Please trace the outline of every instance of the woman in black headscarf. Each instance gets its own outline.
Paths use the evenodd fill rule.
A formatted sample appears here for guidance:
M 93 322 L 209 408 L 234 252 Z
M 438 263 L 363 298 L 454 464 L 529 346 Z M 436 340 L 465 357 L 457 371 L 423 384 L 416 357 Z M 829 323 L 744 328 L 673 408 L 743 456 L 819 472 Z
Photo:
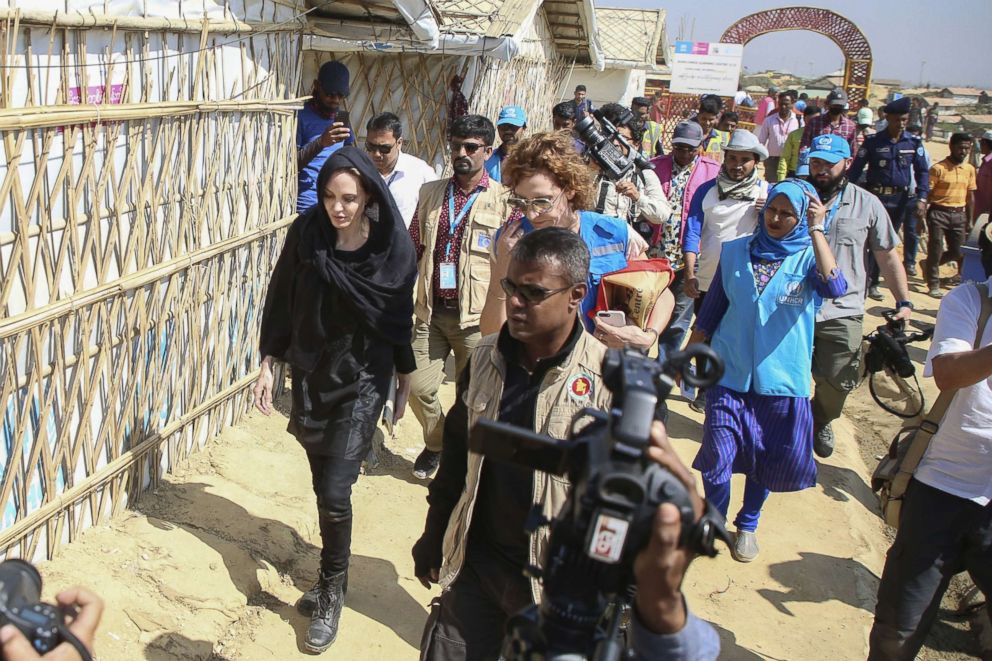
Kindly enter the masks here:
M 395 421 L 403 415 L 415 362 L 411 346 L 414 286 L 416 273 L 415 249 L 390 192 L 366 153 L 348 146 L 332 155 L 323 166 L 317 180 L 318 203 L 293 222 L 271 278 L 263 312 L 260 337 L 261 371 L 254 390 L 255 405 L 263 414 L 271 414 L 273 375 L 272 360 L 284 360 L 292 366 L 292 407 L 288 429 L 307 451 L 317 503 L 322 544 L 320 574 L 316 585 L 301 598 L 297 608 L 312 617 L 305 644 L 311 652 L 322 652 L 334 642 L 343 604 L 352 531 L 351 489 L 368 452 L 395 371 L 397 378 Z

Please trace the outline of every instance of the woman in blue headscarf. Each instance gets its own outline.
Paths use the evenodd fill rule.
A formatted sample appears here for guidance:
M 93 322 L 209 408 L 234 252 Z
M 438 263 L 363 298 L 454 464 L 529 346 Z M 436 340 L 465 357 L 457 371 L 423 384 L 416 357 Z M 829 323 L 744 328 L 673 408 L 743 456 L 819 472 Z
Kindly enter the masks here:
M 749 562 L 758 555 L 756 531 L 760 511 L 770 491 L 798 491 L 815 485 L 816 467 L 812 454 L 812 419 L 809 399 L 815 313 L 823 298 L 834 298 L 845 294 L 847 285 L 824 236 L 826 210 L 810 183 L 790 178 L 770 190 L 755 233 L 723 244 L 718 270 L 701 310 L 690 342 L 708 339 L 727 367 L 719 385 L 707 391 L 703 440 L 693 466 L 702 473 L 707 499 L 725 515 L 729 506 L 731 473 L 747 475 L 743 505 L 735 521 L 737 536 L 733 552 L 738 561 Z

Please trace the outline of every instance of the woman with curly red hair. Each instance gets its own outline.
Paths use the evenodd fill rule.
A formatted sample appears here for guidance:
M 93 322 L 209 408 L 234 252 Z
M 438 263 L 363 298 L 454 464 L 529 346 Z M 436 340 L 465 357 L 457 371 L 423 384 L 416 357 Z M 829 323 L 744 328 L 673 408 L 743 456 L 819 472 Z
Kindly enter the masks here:
M 556 226 L 576 232 L 584 239 L 590 250 L 589 291 L 581 306 L 582 320 L 587 330 L 609 346 L 618 347 L 628 345 L 647 349 L 656 344 L 659 332 L 665 328 L 674 305 L 674 297 L 667 289 L 658 297 L 645 329 L 633 324 L 617 327 L 589 317 L 589 312 L 595 307 L 597 290 L 603 275 L 625 268 L 630 260 L 643 258 L 648 246 L 624 220 L 585 210 L 594 205 L 593 190 L 594 173 L 577 153 L 567 132 L 538 133 L 515 144 L 503 164 L 503 183 L 511 189 L 509 204 L 522 211 L 525 217 L 509 223 L 501 229 L 493 246 L 490 285 L 480 324 L 483 335 L 498 332 L 505 320 L 505 295 L 500 284 L 506 274 L 512 247 L 521 236 L 534 229 Z

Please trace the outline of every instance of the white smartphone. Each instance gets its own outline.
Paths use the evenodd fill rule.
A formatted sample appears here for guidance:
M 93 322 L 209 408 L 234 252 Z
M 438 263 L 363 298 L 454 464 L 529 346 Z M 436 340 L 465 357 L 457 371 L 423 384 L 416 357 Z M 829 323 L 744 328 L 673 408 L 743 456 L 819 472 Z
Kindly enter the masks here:
M 607 310 L 597 312 L 597 318 L 601 319 L 606 324 L 617 327 L 622 327 L 627 325 L 625 313 L 623 311 Z

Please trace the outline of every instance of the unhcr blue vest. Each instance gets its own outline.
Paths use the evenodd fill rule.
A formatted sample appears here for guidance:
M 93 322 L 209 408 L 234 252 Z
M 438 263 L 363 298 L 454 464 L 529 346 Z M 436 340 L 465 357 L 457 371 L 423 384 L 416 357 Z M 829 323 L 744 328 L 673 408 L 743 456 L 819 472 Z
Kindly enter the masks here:
M 590 266 L 588 280 L 588 292 L 581 305 L 581 318 L 587 330 L 591 332 L 594 328 L 594 323 L 587 314 L 595 308 L 597 290 L 603 275 L 625 268 L 627 264 L 626 255 L 629 243 L 628 224 L 621 219 L 589 211 L 580 211 L 580 235 L 590 251 Z M 534 229 L 529 220 L 525 216 L 521 222 L 521 229 L 526 234 Z M 503 229 L 501 226 L 492 242 L 494 246 L 498 240 Z
M 815 314 L 822 299 L 814 290 L 810 270 L 816 265 L 812 247 L 787 257 L 759 296 L 756 288 L 749 247 L 752 236 L 747 236 L 725 243 L 721 251 L 720 264 L 723 288 L 729 301 L 729 307 L 712 339 L 712 347 L 725 362 L 726 368 L 719 385 L 743 393 L 750 391 L 763 395 L 798 397 L 809 397 Z

